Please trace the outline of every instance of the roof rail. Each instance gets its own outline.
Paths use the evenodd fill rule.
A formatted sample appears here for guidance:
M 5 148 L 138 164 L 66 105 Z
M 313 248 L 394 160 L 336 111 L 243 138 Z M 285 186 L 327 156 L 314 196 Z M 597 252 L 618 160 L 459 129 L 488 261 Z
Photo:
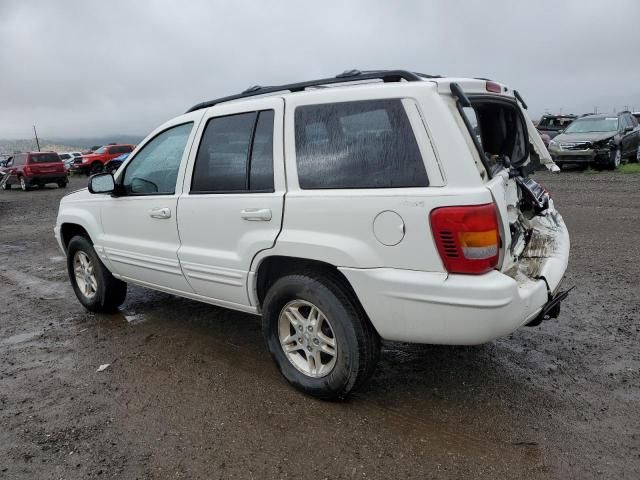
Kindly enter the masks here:
M 213 106 L 217 104 L 234 100 L 272 93 L 287 91 L 292 92 L 298 92 L 310 87 L 318 87 L 331 84 L 335 84 L 351 82 L 358 82 L 370 80 L 381 80 L 384 82 L 415 81 L 420 81 L 426 78 L 440 78 L 436 75 L 430 75 L 402 70 L 386 70 L 364 71 L 354 69 L 352 70 L 347 70 L 337 76 L 321 79 L 289 84 L 273 86 L 263 86 L 255 85 L 245 90 L 241 93 L 200 103 L 190 108 L 186 113 Z

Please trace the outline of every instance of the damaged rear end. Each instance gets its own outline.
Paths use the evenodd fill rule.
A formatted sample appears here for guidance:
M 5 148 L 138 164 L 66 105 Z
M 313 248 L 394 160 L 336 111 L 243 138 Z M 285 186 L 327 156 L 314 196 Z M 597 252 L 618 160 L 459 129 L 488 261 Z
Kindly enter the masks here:
M 470 133 L 479 158 L 478 167 L 486 186 L 490 190 L 499 214 L 501 246 L 498 267 L 501 272 L 517 281 L 526 325 L 538 325 L 543 319 L 558 316 L 561 302 L 567 295 L 569 291 L 561 291 L 560 286 L 568 264 L 570 241 L 566 226 L 548 191 L 528 175 L 541 165 L 553 172 L 560 171 L 552 160 L 537 131 L 524 111 L 526 105 L 518 93 L 501 84 L 481 80 L 462 86 L 452 81 L 450 88 L 457 102 L 458 109 Z

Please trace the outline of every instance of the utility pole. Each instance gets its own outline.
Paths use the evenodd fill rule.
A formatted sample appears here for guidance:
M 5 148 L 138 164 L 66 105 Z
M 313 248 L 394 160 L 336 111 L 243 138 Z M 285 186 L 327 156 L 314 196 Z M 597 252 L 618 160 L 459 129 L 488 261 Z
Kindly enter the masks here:
M 40 147 L 39 142 L 35 125 L 33 125 L 33 128 L 36 142 L 38 150 L 39 153 L 40 151 Z

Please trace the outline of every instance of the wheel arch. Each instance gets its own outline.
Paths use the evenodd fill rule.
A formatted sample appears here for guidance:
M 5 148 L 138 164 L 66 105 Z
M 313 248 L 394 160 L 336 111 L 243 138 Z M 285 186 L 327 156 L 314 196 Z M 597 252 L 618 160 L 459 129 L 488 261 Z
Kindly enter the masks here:
M 81 236 L 87 238 L 93 245 L 93 241 L 89 233 L 85 227 L 78 223 L 68 222 L 63 222 L 60 227 L 60 234 L 63 246 L 67 249 L 69 243 L 74 236 Z
M 330 263 L 315 259 L 277 255 L 264 257 L 257 266 L 255 272 L 250 279 L 250 298 L 254 299 L 260 310 L 269 287 L 276 281 L 286 275 L 296 273 L 313 273 L 328 276 L 345 288 L 345 291 L 355 304 L 362 312 L 366 317 L 366 313 L 359 300 L 355 291 L 346 277 L 336 266 Z

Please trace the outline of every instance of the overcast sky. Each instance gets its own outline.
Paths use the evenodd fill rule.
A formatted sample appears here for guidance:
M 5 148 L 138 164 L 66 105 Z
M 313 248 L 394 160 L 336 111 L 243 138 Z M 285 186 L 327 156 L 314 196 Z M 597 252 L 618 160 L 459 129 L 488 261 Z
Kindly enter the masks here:
M 30 138 L 33 122 L 42 137 L 93 136 L 121 133 L 142 135 L 200 101 L 239 92 L 254 84 L 276 84 L 334 75 L 346 69 L 404 68 L 441 75 L 487 77 L 500 81 L 520 90 L 535 117 L 547 110 L 580 113 L 592 110 L 596 104 L 602 112 L 627 106 L 640 110 L 640 0 L 515 1 L 511 0 L 455 1 L 269 1 L 186 1 L 0 0 L 0 138 Z

